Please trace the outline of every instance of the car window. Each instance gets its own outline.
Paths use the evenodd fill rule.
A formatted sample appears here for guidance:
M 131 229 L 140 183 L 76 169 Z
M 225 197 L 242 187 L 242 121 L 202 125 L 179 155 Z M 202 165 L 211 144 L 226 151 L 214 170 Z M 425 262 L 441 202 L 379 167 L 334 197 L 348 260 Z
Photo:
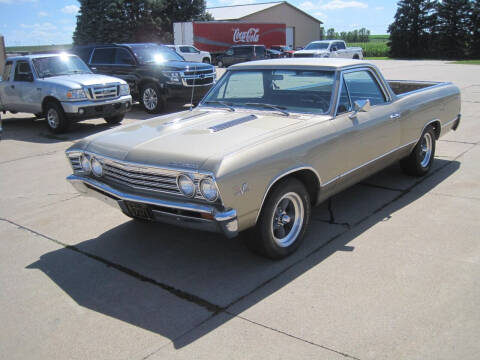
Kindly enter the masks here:
M 29 63 L 26 61 L 17 61 L 15 69 L 14 81 L 28 81 L 30 77 L 31 79 L 32 73 Z
M 386 101 L 385 97 L 379 85 L 371 72 L 366 70 L 357 71 L 346 73 L 344 75 L 345 82 L 349 92 L 352 103 L 358 100 L 362 100 L 369 99 L 371 104 L 374 105 L 385 103 Z
M 259 56 L 264 56 L 265 54 L 265 47 L 261 46 L 257 46 L 255 50 L 256 50 L 256 55 Z
M 179 48 L 181 52 L 186 53 L 190 53 L 191 51 L 190 47 L 186 46 L 180 46 Z
M 117 48 L 116 51 L 115 64 L 120 65 L 134 65 L 135 61 L 131 54 L 125 49 L 121 48 Z
M 348 92 L 345 83 L 345 81 L 342 81 L 339 100 L 337 110 L 337 115 L 348 112 L 352 110 L 352 108 Z
M 91 60 L 91 64 L 114 64 L 115 62 L 115 51 L 116 49 L 112 47 L 113 48 L 99 48 L 95 49 Z
M 12 66 L 12 62 L 7 62 L 4 69 L 2 76 L 3 81 L 9 81 L 11 73 Z
M 264 95 L 263 80 L 263 76 L 262 72 L 252 71 L 253 72 L 245 71 L 240 72 L 234 72 L 229 76 L 229 81 L 224 83 L 218 94 L 218 99 L 234 99 L 249 98 L 247 99 L 262 98 Z

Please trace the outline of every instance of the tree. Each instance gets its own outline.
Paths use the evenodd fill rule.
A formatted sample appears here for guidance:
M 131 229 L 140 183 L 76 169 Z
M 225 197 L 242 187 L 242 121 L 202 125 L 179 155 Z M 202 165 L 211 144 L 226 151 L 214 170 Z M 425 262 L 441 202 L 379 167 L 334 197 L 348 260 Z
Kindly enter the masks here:
M 211 14 L 206 13 L 205 0 L 80 0 L 80 10 L 77 19 L 77 26 L 73 38 L 75 44 L 110 42 L 140 42 L 144 41 L 161 42 L 172 42 L 173 22 L 179 22 L 199 20 L 212 20 Z
M 336 38 L 335 36 L 336 32 L 335 34 L 335 29 L 333 28 L 329 28 L 327 31 L 327 36 L 326 34 L 327 39 L 332 40 L 330 39 L 334 39 Z
M 480 57 L 480 0 L 473 0 L 472 3 L 472 10 L 469 23 L 470 36 L 469 43 L 469 54 L 471 57 L 479 59 Z
M 437 4 L 437 0 L 402 0 L 398 2 L 397 11 L 394 18 L 394 22 L 390 25 L 388 31 L 390 34 L 390 55 L 394 57 L 430 57 L 433 55 L 431 51 L 432 30 L 435 25 L 435 12 Z
M 443 0 L 438 5 L 438 22 L 435 28 L 435 33 L 438 44 L 438 55 L 447 58 L 464 58 L 468 53 L 468 43 L 470 39 L 470 34 L 469 30 L 472 14 L 472 2 L 468 0 Z

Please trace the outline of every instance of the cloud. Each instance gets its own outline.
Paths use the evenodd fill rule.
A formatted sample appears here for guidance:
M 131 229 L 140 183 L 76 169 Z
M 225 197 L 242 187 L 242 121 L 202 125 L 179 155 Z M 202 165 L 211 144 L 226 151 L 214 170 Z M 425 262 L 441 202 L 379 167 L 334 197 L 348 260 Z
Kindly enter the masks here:
M 317 4 L 315 4 L 310 1 L 305 1 L 299 5 L 299 9 L 300 8 L 307 11 L 312 10 L 318 9 L 319 7 L 319 5 Z
M 256 2 L 256 0 L 222 0 L 218 1 L 224 6 L 239 5 L 252 4 Z
M 19 3 L 17 2 L 24 3 L 31 3 L 39 1 L 37 0 L 0 0 L 0 3 L 8 4 Z
M 62 12 L 68 14 L 74 14 L 78 12 L 79 11 L 79 7 L 76 5 L 67 5 L 61 9 Z
M 375 7 L 375 10 L 382 11 L 380 10 L 384 10 L 384 7 L 382 6 L 379 6 Z
M 49 14 L 48 13 L 44 11 L 40 11 L 38 14 L 39 17 L 47 17 Z
M 358 1 L 349 1 L 337 0 L 333 0 L 319 6 L 320 9 L 329 10 L 333 10 L 351 8 L 368 8 L 368 5 L 362 2 Z
M 313 15 L 315 17 L 324 22 L 325 22 L 328 17 L 327 15 L 321 12 L 314 12 Z
M 28 24 L 22 23 L 15 29 L 6 38 L 9 44 L 22 45 L 43 44 L 41 45 L 50 44 L 67 44 L 72 42 L 72 35 L 73 31 L 71 27 L 67 27 L 59 28 L 54 24 L 50 22 L 40 22 L 38 23 Z

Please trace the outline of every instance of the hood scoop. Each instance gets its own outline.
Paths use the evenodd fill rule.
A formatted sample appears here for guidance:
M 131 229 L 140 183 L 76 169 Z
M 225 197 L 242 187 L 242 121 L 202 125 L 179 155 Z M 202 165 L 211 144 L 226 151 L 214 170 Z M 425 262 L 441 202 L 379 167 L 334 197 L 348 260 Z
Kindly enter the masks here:
M 182 123 L 195 118 L 201 117 L 208 114 L 208 112 L 200 112 L 177 118 L 174 119 L 162 124 L 162 126 L 168 126 L 170 125 Z
M 258 117 L 254 115 L 250 115 L 239 118 L 210 127 L 208 129 L 213 133 L 217 132 L 233 127 L 237 125 L 257 119 Z

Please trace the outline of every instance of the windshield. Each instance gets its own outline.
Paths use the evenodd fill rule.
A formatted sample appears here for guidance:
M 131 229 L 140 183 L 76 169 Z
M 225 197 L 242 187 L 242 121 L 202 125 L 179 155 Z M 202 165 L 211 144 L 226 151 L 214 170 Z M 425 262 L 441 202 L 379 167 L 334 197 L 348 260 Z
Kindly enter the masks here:
M 78 74 L 90 74 L 91 72 L 87 66 L 79 57 L 70 55 L 60 55 L 58 56 L 52 56 L 48 57 L 36 58 L 32 60 L 34 66 L 39 78 L 41 78 L 56 76 Z
M 169 61 L 185 61 L 184 58 L 179 55 L 173 50 L 163 46 L 152 44 L 141 44 L 137 45 L 132 45 L 131 48 L 140 63 L 144 64 L 149 63 L 161 63 Z
M 203 99 L 202 105 L 225 108 L 227 105 L 234 108 L 256 108 L 264 110 L 269 109 L 274 112 L 275 108 L 290 112 L 325 114 L 329 111 L 333 91 L 334 79 L 334 71 L 265 69 L 266 70 L 245 70 L 229 71 Z
M 312 43 L 308 44 L 305 48 L 305 50 L 321 50 L 328 49 L 329 43 L 327 42 L 318 42 L 316 43 Z

